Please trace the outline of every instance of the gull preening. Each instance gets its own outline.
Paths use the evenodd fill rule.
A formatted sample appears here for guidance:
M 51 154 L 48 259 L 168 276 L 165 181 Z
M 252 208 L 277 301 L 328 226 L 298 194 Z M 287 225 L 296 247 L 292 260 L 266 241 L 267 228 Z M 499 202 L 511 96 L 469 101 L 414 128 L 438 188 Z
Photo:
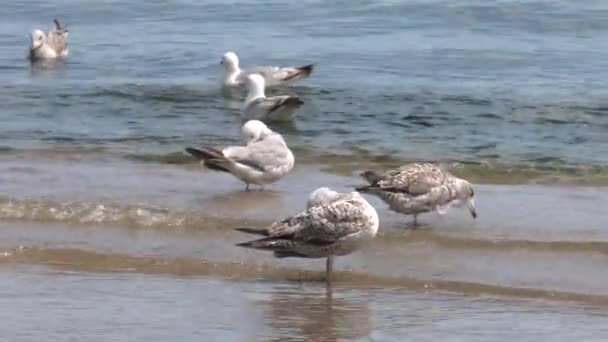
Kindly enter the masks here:
M 54 21 L 54 29 L 45 34 L 42 30 L 36 29 L 30 35 L 30 40 L 29 58 L 33 61 L 37 60 L 61 58 L 67 56 L 69 52 L 67 41 L 69 31 L 61 25 L 56 18 Z
M 223 84 L 226 87 L 242 86 L 246 81 L 246 77 L 251 74 L 259 74 L 264 78 L 266 87 L 270 87 L 282 85 L 289 85 L 296 81 L 309 76 L 313 72 L 314 64 L 296 67 L 292 66 L 287 67 L 265 66 L 257 67 L 245 70 L 240 69 L 238 56 L 233 52 L 226 52 L 221 61 L 225 69 Z
M 247 76 L 247 96 L 243 104 L 241 111 L 242 119 L 247 120 L 276 121 L 289 121 L 293 119 L 295 115 L 295 111 L 304 103 L 298 96 L 284 95 L 265 97 L 265 81 L 263 77 L 257 74 L 252 74 Z
M 463 179 L 458 178 L 430 163 L 412 163 L 382 174 L 371 171 L 365 171 L 361 175 L 370 184 L 357 188 L 358 191 L 376 195 L 389 205 L 389 209 L 403 214 L 414 215 L 414 227 L 417 223 L 417 214 L 435 211 L 443 215 L 452 206 L 460 207 L 466 204 L 473 218 L 477 217 L 474 200 L 475 194 L 471 183 Z
M 273 183 L 277 181 L 293 169 L 295 158 L 281 135 L 268 128 L 263 122 L 256 120 L 251 120 L 242 125 L 241 134 L 246 146 L 229 146 L 221 150 L 208 146 L 185 148 L 188 153 L 201 160 L 206 167 L 212 170 L 230 173 L 246 184 L 246 190 L 249 190 L 250 184 L 262 185 Z
M 260 239 L 237 244 L 241 247 L 272 251 L 276 258 L 298 257 L 303 258 L 327 258 L 326 265 L 326 281 L 330 283 L 333 266 L 333 257 L 347 255 L 359 249 L 374 238 L 378 230 L 379 220 L 376 210 L 358 192 L 340 193 L 325 187 L 316 190 L 310 195 L 306 210 L 298 214 L 273 223 L 264 229 L 246 228 L 237 228 L 237 230 L 252 234 L 263 235 Z

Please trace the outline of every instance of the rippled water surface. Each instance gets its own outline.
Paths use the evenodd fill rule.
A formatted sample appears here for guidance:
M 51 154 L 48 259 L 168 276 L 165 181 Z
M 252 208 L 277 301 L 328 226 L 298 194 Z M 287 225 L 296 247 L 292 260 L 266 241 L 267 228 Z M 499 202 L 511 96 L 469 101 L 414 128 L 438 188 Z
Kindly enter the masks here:
M 462 341 L 605 341 L 608 337 L 608 272 L 608 212 L 608 134 L 608 3 L 601 1 L 268 1 L 105 1 L 53 0 L 6 3 L 0 11 L 0 162 L 0 330 L 0 340 L 21 341 L 59 340 L 116 341 L 216 340 L 373 341 L 431 340 Z M 412 160 L 437 161 L 456 174 L 477 182 L 478 220 L 456 209 L 445 216 L 422 215 L 423 227 L 415 232 L 404 228 L 410 219 L 390 212 L 378 199 L 370 198 L 381 217 L 381 233 L 367 249 L 337 260 L 335 285 L 327 290 L 321 280 L 322 260 L 275 260 L 265 253 L 237 249 L 234 244 L 248 238 L 230 228 L 246 225 L 259 226 L 303 209 L 306 193 L 323 185 L 346 191 L 361 183 L 356 174 L 367 168 L 381 169 Z M 243 66 L 316 63 L 314 75 L 292 87 L 271 92 L 301 95 L 305 103 L 292 125 L 271 126 L 283 134 L 296 156 L 295 171 L 263 192 L 245 192 L 237 179 L 204 170 L 182 150 L 186 145 L 208 143 L 222 145 L 238 142 L 241 96 L 226 97 L 220 90 L 221 56 L 231 49 L 239 55 Z M 70 27 L 70 55 L 65 62 L 32 66 L 25 60 L 29 30 L 49 27 L 54 16 Z

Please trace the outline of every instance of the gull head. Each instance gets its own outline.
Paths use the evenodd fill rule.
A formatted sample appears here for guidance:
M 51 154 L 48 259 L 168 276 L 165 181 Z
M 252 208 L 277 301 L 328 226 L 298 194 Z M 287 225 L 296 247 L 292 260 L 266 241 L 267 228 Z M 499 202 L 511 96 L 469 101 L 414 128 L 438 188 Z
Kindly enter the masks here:
M 475 193 L 473 187 L 471 183 L 463 179 L 456 179 L 455 183 L 456 197 L 455 201 L 457 201 L 459 206 L 466 205 L 470 212 L 473 218 L 476 218 L 477 216 L 475 205 Z
M 45 33 L 41 30 L 38 29 L 31 32 L 30 37 L 31 42 L 30 43 L 30 48 L 33 50 L 37 49 L 43 45 L 46 39 Z
M 334 191 L 327 187 L 322 187 L 313 191 L 309 196 L 307 204 L 307 209 L 315 206 L 322 205 L 326 205 L 332 202 L 340 195 L 338 192 Z
M 231 52 L 226 52 L 223 56 L 220 62 L 220 64 L 224 65 L 225 69 L 232 70 L 238 70 L 239 68 L 239 60 L 236 54 L 235 53 L 230 51 Z
M 273 132 L 261 121 L 257 120 L 248 120 L 242 127 L 241 132 L 241 136 L 246 145 L 247 144 L 252 143 L 264 138 Z

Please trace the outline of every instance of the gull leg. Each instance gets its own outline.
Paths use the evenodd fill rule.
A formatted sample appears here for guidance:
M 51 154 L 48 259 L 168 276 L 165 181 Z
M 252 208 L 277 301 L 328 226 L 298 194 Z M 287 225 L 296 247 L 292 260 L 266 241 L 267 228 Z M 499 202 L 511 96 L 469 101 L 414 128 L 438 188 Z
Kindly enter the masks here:
M 246 183 L 246 187 L 245 191 L 250 191 L 250 187 L 249 183 Z
M 412 215 L 414 216 L 413 219 L 413 228 L 414 230 L 417 229 L 418 225 L 417 218 L 417 214 Z
M 326 261 L 326 281 L 328 285 L 331 283 L 331 277 L 333 269 L 333 256 L 329 256 Z

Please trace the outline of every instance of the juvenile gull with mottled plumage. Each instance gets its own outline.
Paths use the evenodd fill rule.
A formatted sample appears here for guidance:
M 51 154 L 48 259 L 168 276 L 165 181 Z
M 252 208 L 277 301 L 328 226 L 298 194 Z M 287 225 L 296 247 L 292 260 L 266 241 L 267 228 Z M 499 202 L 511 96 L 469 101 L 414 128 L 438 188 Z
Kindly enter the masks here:
M 414 225 L 417 225 L 417 214 L 435 211 L 443 215 L 450 207 L 466 205 L 469 209 L 473 218 L 477 217 L 474 199 L 475 194 L 471 183 L 463 179 L 458 178 L 443 170 L 437 166 L 429 163 L 412 163 L 382 174 L 371 171 L 362 172 L 361 176 L 368 181 L 369 185 L 357 188 L 358 191 L 376 195 L 389 205 L 390 210 L 409 215 L 414 215 Z
M 349 254 L 359 249 L 375 237 L 379 226 L 379 219 L 376 211 L 358 192 L 340 193 L 324 187 L 316 190 L 310 195 L 306 210 L 298 214 L 273 223 L 268 227 L 262 229 L 242 228 L 236 229 L 244 232 L 266 236 L 256 240 L 238 244 L 236 246 L 273 251 L 276 258 L 296 257 L 307 258 L 327 258 L 326 267 L 326 281 L 330 283 L 333 266 L 333 256 L 341 256 Z
M 259 74 L 265 79 L 265 86 L 270 87 L 282 85 L 288 85 L 300 79 L 308 77 L 313 71 L 314 66 L 311 64 L 297 67 L 291 66 L 285 67 L 267 66 L 257 67 L 245 70 L 242 70 L 239 65 L 239 60 L 237 56 L 234 52 L 226 52 L 221 61 L 225 68 L 225 73 L 223 83 L 223 87 L 228 87 L 241 86 L 245 84 L 247 76 L 253 74 Z
M 279 121 L 289 121 L 293 119 L 295 115 L 295 111 L 304 103 L 298 96 L 284 95 L 265 97 L 265 81 L 263 77 L 257 74 L 252 74 L 247 77 L 247 96 L 242 107 L 241 113 L 244 120 Z
M 246 190 L 249 190 L 249 184 L 263 185 L 275 182 L 292 170 L 295 160 L 293 155 L 281 135 L 268 128 L 263 122 L 256 120 L 251 120 L 242 125 L 241 134 L 246 146 L 230 146 L 221 150 L 208 146 L 185 148 L 188 153 L 201 160 L 205 166 L 212 170 L 230 173 L 246 183 Z
M 47 59 L 52 59 L 66 57 L 69 52 L 67 41 L 69 31 L 61 25 L 56 18 L 54 21 L 54 29 L 45 34 L 43 31 L 38 29 L 33 31 L 30 36 L 31 42 L 30 40 L 29 58 L 33 61 Z

